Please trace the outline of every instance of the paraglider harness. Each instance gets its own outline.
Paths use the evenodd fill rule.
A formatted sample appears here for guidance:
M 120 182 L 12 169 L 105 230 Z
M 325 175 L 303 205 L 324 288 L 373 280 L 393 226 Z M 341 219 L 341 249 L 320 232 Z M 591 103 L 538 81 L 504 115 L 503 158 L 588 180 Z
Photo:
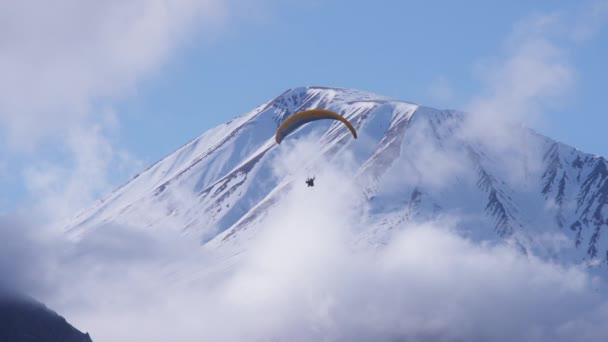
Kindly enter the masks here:
M 308 178 L 306 181 L 307 186 L 308 184 L 308 187 L 314 187 L 314 183 L 315 177 L 311 178 Z

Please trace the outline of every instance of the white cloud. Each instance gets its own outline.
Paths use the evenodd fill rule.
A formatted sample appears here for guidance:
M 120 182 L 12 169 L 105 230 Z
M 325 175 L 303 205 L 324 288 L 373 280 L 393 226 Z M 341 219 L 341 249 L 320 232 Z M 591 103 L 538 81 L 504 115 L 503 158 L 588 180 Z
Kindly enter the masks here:
M 593 0 L 588 2 L 586 6 L 575 16 L 575 26 L 569 33 L 569 37 L 576 42 L 584 42 L 593 38 L 602 28 L 608 18 L 608 1 L 604 0 Z
M 551 106 L 553 101 L 558 101 L 573 87 L 576 69 L 569 63 L 564 47 L 552 40 L 550 34 L 545 32 L 548 26 L 554 25 L 555 16 L 540 16 L 516 25 L 506 45 L 506 56 L 498 61 L 479 66 L 478 73 L 483 81 L 484 88 L 487 92 L 473 98 L 467 108 L 471 115 L 467 123 L 464 134 L 481 139 L 500 151 L 523 150 L 509 127 L 519 124 L 533 126 L 541 119 L 545 109 Z
M 522 134 L 521 125 L 529 127 L 542 127 L 551 120 L 550 110 L 557 108 L 567 100 L 575 87 L 577 79 L 576 66 L 572 64 L 570 56 L 575 46 L 567 34 L 581 25 L 560 11 L 548 14 L 532 16 L 515 24 L 512 31 L 505 41 L 502 55 L 484 61 L 478 64 L 475 72 L 481 81 L 482 91 L 471 99 L 465 109 L 469 114 L 459 134 L 467 141 L 479 141 L 487 148 L 490 155 L 511 160 L 505 174 L 515 184 L 519 184 L 526 179 L 528 173 L 541 167 L 542 149 L 537 139 L 529 139 L 528 134 Z
M 3 2 L 0 9 L 0 72 L 3 76 L 0 82 L 0 122 L 4 127 L 11 146 L 17 148 L 32 148 L 42 139 L 69 131 L 70 125 L 81 123 L 91 112 L 92 100 L 123 96 L 133 91 L 138 81 L 156 71 L 171 55 L 175 47 L 182 45 L 191 32 L 204 24 L 220 22 L 225 14 L 225 1 L 205 0 L 184 0 L 168 2 L 156 0 L 106 1 L 101 2 L 65 0 L 46 2 L 28 0 L 16 2 Z
M 504 42 L 500 54 L 479 61 L 473 72 L 480 82 L 480 91 L 471 97 L 464 109 L 467 113 L 464 124 L 456 129 L 457 137 L 474 146 L 479 142 L 490 159 L 495 157 L 511 160 L 508 170 L 502 170 L 513 184 L 519 184 L 526 179 L 527 175 L 541 167 L 542 151 L 537 139 L 532 139 L 521 130 L 521 126 L 541 128 L 551 121 L 550 111 L 568 100 L 576 86 L 577 70 L 570 57 L 585 39 L 590 39 L 602 26 L 607 16 L 606 2 L 592 1 L 578 7 L 576 13 L 570 15 L 560 11 L 528 17 L 515 24 Z M 420 151 L 422 163 L 426 160 L 438 164 L 437 160 L 446 160 L 444 167 L 425 168 L 431 170 L 456 168 L 460 164 L 448 162 L 462 160 L 452 153 L 444 157 L 437 151 Z M 440 77 L 433 83 L 431 90 L 439 101 L 444 96 L 451 96 L 452 92 L 448 80 Z M 451 172 L 427 177 L 439 183 L 450 180 Z M 432 141 L 423 136 L 421 146 L 433 146 Z
M 153 231 L 132 227 L 101 227 L 89 236 L 60 253 L 55 279 L 56 292 L 42 299 L 63 314 L 79 328 L 90 332 L 95 341 L 165 341 L 171 339 L 186 341 L 210 340 L 239 341 L 291 340 L 364 341 L 393 339 L 427 341 L 483 340 L 488 341 L 602 341 L 608 332 L 604 323 L 608 316 L 604 284 L 577 265 L 560 265 L 522 254 L 514 248 L 498 243 L 474 243 L 452 231 L 451 221 L 410 222 L 399 226 L 385 247 L 357 244 L 361 232 L 369 232 L 365 209 L 357 188 L 344 175 L 347 159 L 320 163 L 317 174 L 320 181 L 331 186 L 308 188 L 300 183 L 269 214 L 242 254 L 230 258 L 199 249 L 195 242 L 185 240 L 170 229 Z M 302 158 L 315 149 L 314 144 L 295 146 Z M 295 173 L 281 164 L 277 169 L 281 176 Z
M 407 340 L 452 340 L 520 341 L 569 340 L 574 336 L 560 330 L 584 317 L 601 312 L 605 301 L 597 299 L 592 291 L 593 280 L 582 269 L 557 265 L 522 255 L 516 250 L 504 245 L 478 245 L 450 231 L 449 222 L 410 223 L 402 226 L 386 247 L 378 249 L 371 246 L 362 249 L 352 246 L 359 230 L 369 230 L 353 187 L 342 176 L 341 171 L 327 167 L 321 178 L 331 181 L 332 188 L 314 188 L 296 187 L 264 224 L 264 230 L 232 274 L 216 287 L 213 310 L 201 312 L 202 321 L 212 320 L 208 332 L 212 339 L 231 340 L 304 340 L 357 341 L 402 339 Z M 600 324 L 593 324 L 589 329 L 599 336 L 608 331 Z M 559 313 L 553 310 L 559 304 L 570 309 Z
M 370 231 L 360 190 L 348 179 L 350 156 L 329 161 L 320 160 L 316 171 L 319 182 L 330 185 L 309 188 L 297 181 L 304 176 L 294 166 L 308 158 L 319 147 L 314 144 L 295 145 L 297 152 L 276 167 L 277 176 L 293 175 L 298 183 L 260 225 L 261 230 L 245 245 L 245 253 L 230 257 L 200 248 L 197 241 L 186 239 L 173 229 L 147 230 L 142 227 L 102 226 L 77 241 L 68 241 L 61 236 L 49 235 L 22 223 L 19 229 L 6 220 L 0 222 L 0 238 L 8 247 L 0 251 L 1 286 L 27 292 L 59 312 L 78 328 L 90 332 L 94 341 L 197 341 L 202 340 L 242 341 L 289 340 L 365 341 L 394 339 L 426 341 L 482 340 L 487 341 L 602 341 L 608 332 L 604 323 L 608 317 L 605 284 L 576 265 L 560 265 L 522 254 L 514 248 L 500 243 L 476 243 L 460 236 L 452 228 L 453 221 L 408 222 L 396 227 L 385 247 L 358 243 L 361 233 Z
M 576 50 L 581 48 L 581 43 L 592 38 L 602 27 L 608 17 L 608 2 L 602 0 L 584 2 L 571 13 L 557 11 L 547 14 L 531 16 L 515 24 L 504 45 L 504 52 L 502 56 L 479 63 L 475 72 L 482 82 L 482 92 L 472 98 L 466 109 L 472 114 L 463 134 L 481 139 L 500 153 L 508 153 L 519 159 L 523 156 L 513 155 L 516 150 L 525 151 L 528 147 L 519 138 L 515 138 L 508 126 L 523 124 L 529 127 L 541 127 L 551 120 L 550 110 L 558 107 L 568 99 L 575 88 L 577 79 L 577 70 L 570 57 Z
M 65 138 L 65 145 L 68 162 L 55 162 L 41 161 L 32 164 L 24 170 L 24 178 L 29 192 L 34 195 L 33 201 L 39 212 L 47 219 L 51 221 L 64 218 L 74 214 L 79 209 L 91 204 L 114 186 L 112 178 L 123 178 L 141 166 L 139 161 L 124 150 L 117 148 L 109 136 L 111 132 L 101 124 L 92 124 L 86 127 L 79 127 L 75 126 Z
M 455 127 L 447 121 L 440 125 L 430 122 L 431 118 L 427 118 L 424 109 L 418 109 L 417 113 L 420 117 L 416 118 L 414 123 L 412 123 L 402 144 L 408 148 L 402 147 L 403 158 L 399 159 L 383 179 L 381 190 L 385 193 L 399 191 L 406 186 L 421 186 L 433 189 L 439 189 L 444 188 L 461 177 L 466 175 L 471 166 L 466 154 L 466 150 L 462 148 L 459 141 L 454 140 L 451 132 Z M 409 177 L 403 177 L 405 173 Z

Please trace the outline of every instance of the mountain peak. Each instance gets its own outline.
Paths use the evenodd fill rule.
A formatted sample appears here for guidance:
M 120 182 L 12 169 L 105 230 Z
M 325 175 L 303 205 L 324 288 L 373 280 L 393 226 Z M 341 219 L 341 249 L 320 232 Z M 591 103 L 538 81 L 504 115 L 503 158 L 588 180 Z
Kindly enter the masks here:
M 288 89 L 267 104 L 268 107 L 273 107 L 277 116 L 279 122 L 288 116 L 304 109 L 322 108 L 337 111 L 340 105 L 368 102 L 373 103 L 410 103 L 370 92 L 356 89 L 320 86 L 305 86 Z

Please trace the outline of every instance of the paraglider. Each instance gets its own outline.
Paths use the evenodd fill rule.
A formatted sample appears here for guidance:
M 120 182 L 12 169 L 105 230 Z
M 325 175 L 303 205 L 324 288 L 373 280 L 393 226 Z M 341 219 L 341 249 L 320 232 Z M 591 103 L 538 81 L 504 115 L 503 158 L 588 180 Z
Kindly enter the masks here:
M 314 109 L 295 113 L 283 122 L 277 130 L 275 137 L 277 144 L 280 144 L 285 137 L 301 126 L 307 123 L 318 120 L 327 119 L 331 119 L 340 121 L 345 124 L 352 134 L 355 139 L 357 138 L 357 133 L 351 123 L 338 113 L 323 109 Z
M 314 183 L 315 177 L 311 178 L 308 178 L 306 181 L 307 186 L 308 184 L 308 187 L 314 187 Z
M 335 112 L 323 109 L 313 109 L 299 112 L 292 115 L 280 125 L 276 132 L 275 139 L 278 145 L 280 144 L 284 138 L 306 123 L 318 120 L 327 119 L 331 119 L 340 121 L 348 128 L 355 139 L 357 138 L 357 133 L 352 124 L 341 115 Z M 308 187 L 314 187 L 314 183 L 315 177 L 309 178 L 305 181 Z

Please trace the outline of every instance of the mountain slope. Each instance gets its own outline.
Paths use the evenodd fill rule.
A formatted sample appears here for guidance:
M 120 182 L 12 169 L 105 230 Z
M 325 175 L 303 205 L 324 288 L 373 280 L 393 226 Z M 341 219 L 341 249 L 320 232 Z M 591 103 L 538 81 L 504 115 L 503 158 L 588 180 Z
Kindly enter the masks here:
M 129 182 L 66 222 L 66 230 L 76 238 L 107 225 L 126 225 L 149 229 L 174 229 L 199 240 L 209 248 L 240 247 L 282 197 L 296 186 L 303 186 L 304 174 L 318 172 L 323 160 L 336 160 L 348 155 L 354 179 L 368 208 L 370 241 L 383 241 L 392 227 L 404 221 L 426 219 L 444 215 L 459 216 L 463 232 L 480 239 L 514 238 L 524 251 L 532 247 L 550 256 L 572 261 L 591 260 L 605 262 L 608 258 L 607 222 L 608 170 L 606 158 L 585 153 L 519 126 L 502 127 L 513 140 L 506 144 L 478 136 L 468 129 L 471 120 L 469 114 L 448 110 L 439 110 L 356 90 L 319 87 L 302 87 L 288 90 L 276 98 L 225 124 L 208 131 L 144 171 Z M 359 139 L 353 140 L 345 126 L 333 121 L 319 121 L 303 126 L 279 146 L 273 141 L 277 126 L 295 112 L 314 108 L 323 108 L 339 112 L 351 122 L 358 131 Z M 544 233 L 560 233 L 569 240 L 566 250 L 557 250 L 535 238 Z M 301 141 L 314 141 L 317 154 L 298 156 L 296 152 Z M 286 158 L 295 158 L 287 170 L 277 170 Z M 318 180 L 318 186 L 329 186 Z
M 23 342 L 91 342 L 90 335 L 82 333 L 69 324 L 65 319 L 47 308 L 43 305 L 32 300 L 15 296 L 9 296 L 4 294 L 0 294 L 0 341 Z

